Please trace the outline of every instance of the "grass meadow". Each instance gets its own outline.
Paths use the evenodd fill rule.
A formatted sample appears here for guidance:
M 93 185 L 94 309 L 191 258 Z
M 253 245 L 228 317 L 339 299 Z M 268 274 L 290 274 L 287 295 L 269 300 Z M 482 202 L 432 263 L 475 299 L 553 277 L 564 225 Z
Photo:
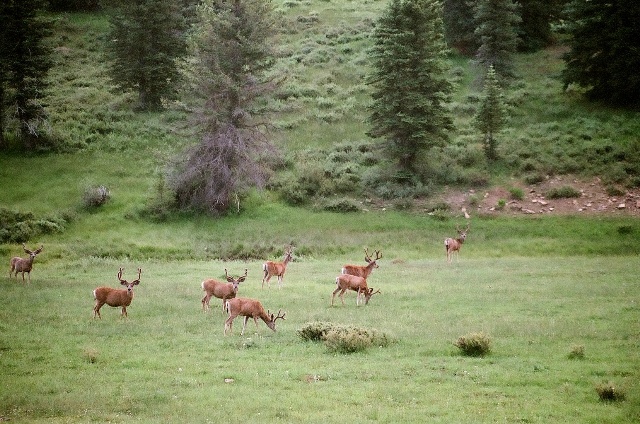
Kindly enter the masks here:
M 633 423 L 640 419 L 640 373 L 638 303 L 640 296 L 638 256 L 483 256 L 477 241 L 469 240 L 457 262 L 447 266 L 443 253 L 404 260 L 388 250 L 369 280 L 371 286 L 382 290 L 365 306 L 355 307 L 355 293 L 345 295 L 346 304 L 329 307 L 333 281 L 346 257 L 311 259 L 297 257 L 287 270 L 283 287 L 261 288 L 261 262 L 119 260 L 90 257 L 67 260 L 44 259 L 35 265 L 30 286 L 3 277 L 0 283 L 1 368 L 0 417 L 17 422 L 346 422 L 530 422 Z M 224 316 L 219 302 L 212 299 L 210 312 L 202 313 L 200 281 L 205 277 L 223 277 L 225 268 L 237 275 L 247 267 L 249 277 L 240 287 L 240 295 L 258 298 L 273 312 L 281 308 L 288 314 L 273 333 L 261 321 L 257 330 L 251 321 L 244 336 L 240 335 L 241 319 L 236 319 L 233 334 L 223 336 Z M 307 323 L 318 321 L 355 325 L 380 331 L 392 338 L 392 344 L 352 354 L 331 353 L 322 343 L 303 341 L 296 332 Z M 124 279 L 132 276 L 137 266 L 144 270 L 126 320 L 119 317 L 119 309 L 103 306 L 101 320 L 92 318 L 92 290 L 99 285 L 115 285 L 118 266 L 125 267 Z M 460 335 L 483 331 L 492 339 L 492 353 L 480 358 L 462 356 L 453 344 Z M 608 381 L 627 394 L 623 402 L 602 402 L 595 386 Z M 572 358 L 578 347 L 584 354 Z

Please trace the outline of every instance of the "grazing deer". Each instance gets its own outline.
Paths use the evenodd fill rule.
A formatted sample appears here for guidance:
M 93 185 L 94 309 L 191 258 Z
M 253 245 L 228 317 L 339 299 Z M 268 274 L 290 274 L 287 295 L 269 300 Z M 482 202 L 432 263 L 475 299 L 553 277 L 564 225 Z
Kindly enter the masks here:
M 238 291 L 239 284 L 245 281 L 247 274 L 247 269 L 245 269 L 244 275 L 234 278 L 227 273 L 227 269 L 225 269 L 225 276 L 228 283 L 224 283 L 214 279 L 210 279 L 204 280 L 201 284 L 202 289 L 204 290 L 206 294 L 202 299 L 202 305 L 205 312 L 209 310 L 209 303 L 212 296 L 222 299 L 222 310 L 224 314 L 226 301 L 235 297 Z
M 98 287 L 92 292 L 95 300 L 94 313 L 94 319 L 96 316 L 101 319 L 100 309 L 105 303 L 112 307 L 122 307 L 121 316 L 127 317 L 126 307 L 130 305 L 134 295 L 133 286 L 140 284 L 141 269 L 138 267 L 138 278 L 130 282 L 122 279 L 123 268 L 120 268 L 117 277 L 122 285 L 126 286 L 126 289 L 116 289 L 109 287 Z
M 292 258 L 292 246 L 290 246 L 285 249 L 285 254 L 283 262 L 278 262 L 268 261 L 264 263 L 262 267 L 264 272 L 262 283 L 262 288 L 264 288 L 265 281 L 270 289 L 270 285 L 269 281 L 272 276 L 276 276 L 278 281 L 278 288 L 281 288 L 282 281 L 287 265 Z
M 344 306 L 344 293 L 348 290 L 352 290 L 357 292 L 356 304 L 358 307 L 361 296 L 364 296 L 365 301 L 365 305 L 367 305 L 371 297 L 375 294 L 380 293 L 380 289 L 374 292 L 374 288 L 368 288 L 366 279 L 361 277 L 347 274 L 342 274 L 336 277 L 336 282 L 337 288 L 333 291 L 331 301 L 331 306 L 333 306 L 335 296 L 338 292 Z
M 366 279 L 370 275 L 374 268 L 379 268 L 377 261 L 382 258 L 382 254 L 378 250 L 374 251 L 376 256 L 374 260 L 368 253 L 368 249 L 365 249 L 365 261 L 369 264 L 365 266 L 353 265 L 344 265 L 341 271 L 342 274 L 347 274 L 361 277 Z
M 456 261 L 458 258 L 458 254 L 463 244 L 470 229 L 470 225 L 468 224 L 466 229 L 462 230 L 456 225 L 456 230 L 458 233 L 458 237 L 454 239 L 455 238 L 446 238 L 444 242 L 447 258 L 447 262 L 451 263 L 454 252 L 456 256 Z
M 226 308 L 229 316 L 225 322 L 224 335 L 227 335 L 227 329 L 231 334 L 232 328 L 233 320 L 239 315 L 244 317 L 243 328 L 241 334 L 243 336 L 249 317 L 253 318 L 257 330 L 258 328 L 257 319 L 261 318 L 269 328 L 275 332 L 275 321 L 280 318 L 284 320 L 286 313 L 282 314 L 280 309 L 276 317 L 268 311 L 266 313 L 262 305 L 258 300 L 246 298 L 234 298 L 226 301 Z
M 15 257 L 11 258 L 10 263 L 10 272 L 9 277 L 11 278 L 12 273 L 14 273 L 17 281 L 17 273 L 21 272 L 23 281 L 24 283 L 24 273 L 26 272 L 28 276 L 28 282 L 31 283 L 30 277 L 30 273 L 32 269 L 34 260 L 37 255 L 42 252 L 43 248 L 43 244 L 39 249 L 35 250 L 28 250 L 24 243 L 22 244 L 24 251 L 30 256 L 27 258 Z

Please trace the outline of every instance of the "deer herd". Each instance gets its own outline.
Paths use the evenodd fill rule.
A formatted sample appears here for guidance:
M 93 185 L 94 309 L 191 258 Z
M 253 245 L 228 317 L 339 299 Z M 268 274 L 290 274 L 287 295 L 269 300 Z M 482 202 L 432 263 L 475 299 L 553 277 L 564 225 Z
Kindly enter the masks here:
M 272 330 L 276 331 L 275 322 L 279 319 L 285 319 L 285 314 L 280 309 L 276 315 L 265 310 L 260 301 L 256 299 L 237 297 L 240 283 L 246 280 L 248 271 L 246 268 L 243 275 L 236 277 L 230 276 L 225 268 L 226 283 L 213 279 L 207 279 L 201 282 L 201 287 L 205 294 L 201 301 L 203 310 L 207 312 L 210 308 L 209 303 L 212 297 L 221 299 L 223 312 L 229 314 L 224 324 L 224 336 L 232 331 L 233 320 L 240 315 L 244 320 L 241 335 L 244 335 L 249 318 L 253 318 L 257 330 L 259 318 Z M 374 258 L 369 254 L 368 249 L 364 249 L 366 265 L 356 265 L 348 264 L 343 266 L 340 273 L 335 279 L 336 288 L 331 294 L 331 306 L 333 306 L 336 294 L 339 294 L 342 305 L 344 305 L 344 294 L 349 291 L 356 291 L 356 307 L 363 301 L 366 306 L 372 296 L 381 292 L 368 287 L 367 279 L 374 269 L 379 267 L 378 262 L 382 257 L 382 253 L 376 249 Z M 134 297 L 134 286 L 139 284 L 142 271 L 139 267 L 137 278 L 130 282 L 122 278 L 124 269 L 120 267 L 116 277 L 124 289 L 117 289 L 106 286 L 97 287 L 93 292 L 95 303 L 93 310 L 93 317 L 101 318 L 100 309 L 104 305 L 121 308 L 121 317 L 127 317 L 127 309 Z M 277 277 L 277 284 L 280 289 L 286 269 L 293 256 L 292 246 L 287 246 L 285 250 L 283 262 L 266 261 L 262 266 L 263 273 L 262 288 L 266 282 L 269 289 L 271 276 Z M 31 272 L 35 258 L 43 250 L 43 246 L 35 250 L 29 250 L 23 242 L 22 247 L 29 257 L 11 257 L 9 277 L 21 273 L 23 282 L 25 281 L 24 274 L 27 273 L 29 284 L 31 280 Z M 469 224 L 463 231 L 456 225 L 457 237 L 444 239 L 447 263 L 451 264 L 454 253 L 456 259 L 470 229 Z

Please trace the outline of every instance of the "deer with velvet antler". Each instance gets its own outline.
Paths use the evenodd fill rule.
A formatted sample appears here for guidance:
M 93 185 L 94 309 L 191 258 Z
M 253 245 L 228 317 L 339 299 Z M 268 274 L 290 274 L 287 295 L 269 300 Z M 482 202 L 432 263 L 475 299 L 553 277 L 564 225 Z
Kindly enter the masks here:
M 244 335 L 247 323 L 249 318 L 253 318 L 257 331 L 258 327 L 257 320 L 258 318 L 262 319 L 269 328 L 275 332 L 276 330 L 275 323 L 277 319 L 285 319 L 286 313 L 281 314 L 281 310 L 279 310 L 277 316 L 267 311 L 265 311 L 260 301 L 253 299 L 236 297 L 227 301 L 226 304 L 226 308 L 229 315 L 225 322 L 224 335 L 227 335 L 227 329 L 231 334 L 233 321 L 237 316 L 242 316 L 244 317 L 241 335 Z
M 13 274 L 17 278 L 17 274 L 21 272 L 23 282 L 25 281 L 24 274 L 27 273 L 28 277 L 28 282 L 31 283 L 30 275 L 33 265 L 36 256 L 43 251 L 43 245 L 39 248 L 35 250 L 31 250 L 26 247 L 25 243 L 22 244 L 24 251 L 30 256 L 27 258 L 15 257 L 11 258 L 10 263 L 10 269 L 9 278 Z
M 121 307 L 121 317 L 127 317 L 127 312 L 126 308 L 130 305 L 134 297 L 134 293 L 133 288 L 140 283 L 141 269 L 138 269 L 138 278 L 130 282 L 126 280 L 122 279 L 123 268 L 120 268 L 117 277 L 120 282 L 120 284 L 126 287 L 125 289 L 116 289 L 104 286 L 96 288 L 93 292 L 93 294 L 95 301 L 95 305 L 93 309 L 95 317 L 101 318 L 100 309 L 104 304 L 106 304 L 112 307 Z
M 468 224 L 466 229 L 462 230 L 456 225 L 456 230 L 459 235 L 455 238 L 446 238 L 444 242 L 445 248 L 446 250 L 447 262 L 451 264 L 453 254 L 455 254 L 457 261 L 459 252 L 465 240 L 467 235 L 470 230 L 470 224 Z

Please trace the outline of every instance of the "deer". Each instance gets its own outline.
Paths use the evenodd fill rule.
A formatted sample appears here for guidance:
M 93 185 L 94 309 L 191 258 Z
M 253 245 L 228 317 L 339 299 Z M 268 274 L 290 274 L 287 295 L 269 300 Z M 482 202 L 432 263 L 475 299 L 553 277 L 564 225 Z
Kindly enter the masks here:
M 265 281 L 268 285 L 270 289 L 270 285 L 269 281 L 272 276 L 276 276 L 278 283 L 278 288 L 281 288 L 283 277 L 286 270 L 287 265 L 292 258 L 292 246 L 288 246 L 290 247 L 285 248 L 285 254 L 283 262 L 278 262 L 268 261 L 263 264 L 262 268 L 264 272 L 262 283 L 262 288 L 264 288 Z
M 105 304 L 106 304 L 112 307 L 122 307 L 121 313 L 121 317 L 127 317 L 126 307 L 130 305 L 134 295 L 133 287 L 140 284 L 141 268 L 138 268 L 138 275 L 137 279 L 130 282 L 126 280 L 122 279 L 123 268 L 119 268 L 119 271 L 117 277 L 121 285 L 126 286 L 126 289 L 116 289 L 104 286 L 96 288 L 93 292 L 93 294 L 95 301 L 95 305 L 93 309 L 94 313 L 93 317 L 96 318 L 96 316 L 101 319 L 100 308 Z
M 466 229 L 462 230 L 456 225 L 456 230 L 458 234 L 458 238 L 446 238 L 444 241 L 448 263 L 451 263 L 454 252 L 457 260 L 460 249 L 465 240 L 467 235 L 470 230 L 470 225 L 468 224 Z
M 369 264 L 365 266 L 353 265 L 344 265 L 340 272 L 343 274 L 347 274 L 361 277 L 366 279 L 370 275 L 374 268 L 379 268 L 377 261 L 382 258 L 381 252 L 377 250 L 375 252 L 376 256 L 374 260 L 368 253 L 368 249 L 365 248 L 365 261 Z
M 226 309 L 229 315 L 225 322 L 224 335 L 226 336 L 228 329 L 230 334 L 232 331 L 233 320 L 239 315 L 244 317 L 243 327 L 241 335 L 244 335 L 248 319 L 253 318 L 257 331 L 258 327 L 257 320 L 258 318 L 262 319 L 269 328 L 275 332 L 276 330 L 275 323 L 277 319 L 285 319 L 286 313 L 282 314 L 280 309 L 278 312 L 276 317 L 268 311 L 266 313 L 260 301 L 253 299 L 235 297 L 226 301 Z
M 245 269 L 245 274 L 236 278 L 228 275 L 227 269 L 225 267 L 225 276 L 227 283 L 222 282 L 214 279 L 209 279 L 205 280 L 200 284 L 204 292 L 205 290 L 205 296 L 201 299 L 203 310 L 205 312 L 209 310 L 209 303 L 212 296 L 222 299 L 222 311 L 224 314 L 226 301 L 233 298 L 237 295 L 239 284 L 245 281 L 247 274 L 247 269 Z
M 31 283 L 30 275 L 35 257 L 43 251 L 43 244 L 39 248 L 35 250 L 31 250 L 27 249 L 25 243 L 22 243 L 23 249 L 30 256 L 27 258 L 15 257 L 11 258 L 10 263 L 10 269 L 9 278 L 14 273 L 17 281 L 17 273 L 21 272 L 23 282 L 25 281 L 24 277 L 25 271 L 28 276 L 28 282 Z
M 344 304 L 344 293 L 348 290 L 357 291 L 356 306 L 359 306 L 361 296 L 364 296 L 365 305 L 367 305 L 371 297 L 375 294 L 380 293 L 380 289 L 374 292 L 374 289 L 367 286 L 366 278 L 347 274 L 341 274 L 335 278 L 337 288 L 332 292 L 331 305 L 333 307 L 335 295 L 339 293 L 343 306 Z

